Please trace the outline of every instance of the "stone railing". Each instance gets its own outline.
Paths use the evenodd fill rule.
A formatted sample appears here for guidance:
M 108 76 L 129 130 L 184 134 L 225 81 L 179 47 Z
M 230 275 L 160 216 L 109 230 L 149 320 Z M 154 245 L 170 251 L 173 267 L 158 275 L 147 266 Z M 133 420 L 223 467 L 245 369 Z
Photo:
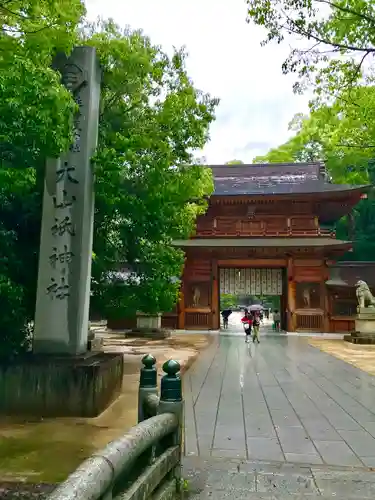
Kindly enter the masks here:
M 177 361 L 170 360 L 163 364 L 164 375 L 161 380 L 160 398 L 158 395 L 156 361 L 152 355 L 145 355 L 142 360 L 143 365 L 140 375 L 138 406 L 138 424 L 120 438 L 110 443 L 102 450 L 95 453 L 81 464 L 74 472 L 49 495 L 48 500 L 144 500 L 148 499 L 161 500 L 176 498 L 181 486 L 181 465 L 183 406 L 181 377 L 179 376 L 180 366 Z

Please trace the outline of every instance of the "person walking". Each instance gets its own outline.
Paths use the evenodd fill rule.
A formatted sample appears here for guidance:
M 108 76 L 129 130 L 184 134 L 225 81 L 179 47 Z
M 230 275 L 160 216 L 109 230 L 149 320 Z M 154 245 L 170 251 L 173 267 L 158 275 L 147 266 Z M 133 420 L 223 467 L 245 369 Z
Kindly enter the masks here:
M 279 332 L 280 332 L 280 328 L 281 318 L 280 312 L 276 309 L 273 314 L 274 326 L 276 331 Z
M 253 333 L 252 338 L 254 344 L 255 342 L 256 340 L 258 344 L 260 343 L 259 336 L 260 322 L 260 318 L 259 313 L 255 313 L 254 316 L 252 324 L 252 329 Z
M 221 312 L 221 313 L 223 321 L 223 325 L 224 329 L 228 329 L 229 317 L 232 313 L 232 310 L 230 309 L 226 309 Z
M 252 325 L 253 323 L 253 318 L 251 314 L 250 314 L 248 310 L 245 310 L 245 314 L 241 321 L 244 327 L 245 335 L 245 342 L 249 342 L 250 341 Z

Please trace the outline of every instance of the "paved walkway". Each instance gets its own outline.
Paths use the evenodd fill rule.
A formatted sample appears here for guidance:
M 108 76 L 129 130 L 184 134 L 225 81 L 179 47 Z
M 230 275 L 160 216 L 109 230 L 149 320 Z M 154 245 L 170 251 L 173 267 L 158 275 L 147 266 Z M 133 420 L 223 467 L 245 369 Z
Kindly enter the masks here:
M 245 344 L 243 337 L 218 336 L 213 346 L 202 354 L 200 358 L 184 377 L 186 405 L 186 431 L 185 440 L 186 454 L 192 456 L 269 461 L 273 463 L 282 463 L 360 467 L 375 467 L 375 378 L 308 345 L 305 340 L 294 337 L 264 337 L 259 345 Z

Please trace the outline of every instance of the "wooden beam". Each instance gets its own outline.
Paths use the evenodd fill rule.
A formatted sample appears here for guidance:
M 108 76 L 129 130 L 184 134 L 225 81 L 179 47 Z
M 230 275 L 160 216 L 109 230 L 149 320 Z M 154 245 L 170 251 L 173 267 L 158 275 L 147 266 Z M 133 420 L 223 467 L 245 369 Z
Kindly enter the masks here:
M 198 313 L 207 314 L 211 313 L 211 308 L 209 307 L 189 307 L 185 308 L 185 313 Z
M 276 268 L 281 267 L 287 267 L 287 259 L 219 259 L 217 262 L 217 266 L 226 268 L 231 267 L 252 267 L 256 268 L 263 267 L 272 267 Z

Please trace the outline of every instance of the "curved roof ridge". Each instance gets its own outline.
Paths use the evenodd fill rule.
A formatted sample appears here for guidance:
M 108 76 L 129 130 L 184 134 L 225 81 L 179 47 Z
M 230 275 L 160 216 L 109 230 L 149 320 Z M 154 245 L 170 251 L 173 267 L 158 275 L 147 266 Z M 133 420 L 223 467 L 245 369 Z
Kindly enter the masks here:
M 319 166 L 325 166 L 324 161 L 318 160 L 317 161 L 299 162 L 281 162 L 259 163 L 252 163 L 230 164 L 211 164 L 206 166 L 210 168 L 225 168 L 223 167 L 230 168 L 258 167 L 277 166 L 281 167 L 300 166 L 308 166 L 312 165 Z

